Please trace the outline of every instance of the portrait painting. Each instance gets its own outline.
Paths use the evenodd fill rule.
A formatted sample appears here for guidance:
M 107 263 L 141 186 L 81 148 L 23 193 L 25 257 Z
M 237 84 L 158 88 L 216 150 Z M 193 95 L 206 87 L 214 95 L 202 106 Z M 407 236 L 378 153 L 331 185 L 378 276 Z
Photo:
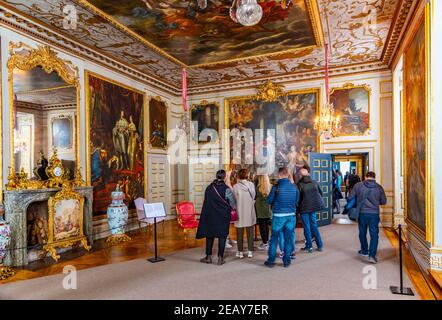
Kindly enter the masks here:
M 226 103 L 229 114 L 228 125 L 230 130 L 237 129 L 241 132 L 245 130 L 252 129 L 254 133 L 256 129 L 264 129 L 262 141 L 256 141 L 254 136 L 250 137 L 245 135 L 238 138 L 231 134 L 230 143 L 230 157 L 231 169 L 235 170 L 246 167 L 252 172 L 256 173 L 268 164 L 257 163 L 257 152 L 262 152 L 263 155 L 275 153 L 273 171 L 267 173 L 271 175 L 276 173 L 278 167 L 287 166 L 290 172 L 295 172 L 304 165 L 309 165 L 309 152 L 317 152 L 318 148 L 317 133 L 314 128 L 314 122 L 319 105 L 319 89 L 312 89 L 300 91 L 290 92 L 285 96 L 278 97 L 276 101 L 268 102 L 249 97 L 229 99 Z M 241 145 L 241 163 L 234 163 L 233 161 L 234 144 Z M 253 148 L 250 153 L 245 146 L 246 139 L 253 144 Z M 273 144 L 275 149 L 271 153 L 269 147 Z M 273 130 L 273 134 L 267 129 Z
M 192 105 L 190 112 L 190 118 L 193 128 L 192 133 L 192 137 L 193 141 L 202 143 L 206 142 L 210 142 L 219 140 L 219 134 L 220 136 L 219 127 L 220 122 L 219 117 L 219 106 L 215 103 L 203 102 L 202 104 Z
M 52 118 L 52 143 L 54 148 L 61 149 L 68 149 L 72 147 L 72 119 L 69 117 L 61 117 L 57 118 Z
M 144 187 L 145 174 L 144 165 L 144 123 L 143 112 L 145 97 L 143 93 L 103 78 L 87 73 L 88 116 L 90 129 L 90 178 L 94 191 L 93 211 L 95 216 L 105 214 L 108 207 L 112 200 L 111 195 L 118 184 L 125 195 L 125 202 L 131 209 L 135 208 L 134 199 L 145 196 Z
M 426 73 L 426 52 L 424 23 L 423 22 L 405 53 L 404 60 L 404 120 L 405 178 L 405 189 L 406 208 L 405 206 L 407 220 L 411 222 L 425 232 L 426 228 L 426 136 L 427 94 Z
M 165 103 L 159 98 L 151 98 L 149 101 L 148 111 L 149 109 L 149 145 L 153 148 L 166 149 L 167 145 L 167 107 Z
M 338 136 L 366 135 L 370 128 L 369 115 L 370 105 L 370 89 L 367 85 L 359 86 L 347 85 L 342 88 L 337 88 L 333 89 L 330 95 L 330 101 L 334 107 L 336 115 L 340 116 L 341 120 L 341 129 Z
M 55 205 L 54 212 L 54 241 L 58 241 L 80 236 L 80 223 L 81 219 L 80 217 L 81 213 L 80 202 L 78 199 L 66 199 L 58 201 Z
M 227 60 L 274 53 L 319 45 L 317 38 L 319 20 L 313 13 L 312 7 L 316 6 L 316 2 L 312 0 L 274 1 L 257 0 L 263 9 L 263 18 L 257 26 L 249 27 L 244 26 L 232 20 L 230 16 L 231 0 L 207 0 L 207 8 L 198 7 L 198 1 L 167 0 L 163 1 L 151 0 L 88 0 L 92 5 L 103 12 L 114 21 L 122 25 L 175 58 L 188 65 L 208 64 Z

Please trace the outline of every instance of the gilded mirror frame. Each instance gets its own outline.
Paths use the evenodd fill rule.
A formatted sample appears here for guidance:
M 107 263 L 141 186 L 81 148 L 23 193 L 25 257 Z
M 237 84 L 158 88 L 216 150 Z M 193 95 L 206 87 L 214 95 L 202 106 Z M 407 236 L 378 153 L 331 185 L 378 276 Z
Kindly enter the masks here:
M 14 69 L 19 69 L 23 71 L 29 71 L 39 66 L 48 74 L 55 72 L 69 85 L 75 87 L 76 91 L 76 114 L 77 112 L 75 131 L 76 136 L 73 140 L 75 145 L 75 152 L 76 170 L 80 170 L 80 135 L 79 131 L 80 125 L 80 84 L 78 67 L 74 66 L 72 62 L 64 59 L 60 58 L 56 52 L 46 45 L 34 48 L 22 42 L 15 43 L 10 41 L 9 46 L 9 58 L 7 62 L 8 73 L 9 93 L 10 125 L 10 130 L 9 134 L 10 140 L 10 174 L 12 175 L 19 171 L 15 169 L 14 148 L 14 81 L 13 77 Z

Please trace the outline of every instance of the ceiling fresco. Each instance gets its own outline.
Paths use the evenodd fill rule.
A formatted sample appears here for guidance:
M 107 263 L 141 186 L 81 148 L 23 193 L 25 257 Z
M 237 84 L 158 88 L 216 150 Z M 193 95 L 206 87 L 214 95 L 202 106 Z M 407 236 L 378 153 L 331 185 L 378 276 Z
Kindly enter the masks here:
M 173 3 L 187 3 L 192 1 L 139 1 L 89 0 L 94 3 L 115 3 L 123 7 L 137 5 L 144 10 L 140 14 L 148 16 L 154 13 L 162 17 L 157 25 L 148 19 L 142 24 L 146 24 L 143 32 L 152 32 L 162 28 L 166 29 L 149 39 L 153 42 L 158 41 L 158 45 L 149 44 L 144 37 L 121 23 L 125 22 L 129 26 L 131 20 L 127 21 L 119 17 L 109 20 L 107 15 L 85 0 L 0 0 L 5 7 L 25 14 L 48 25 L 78 42 L 175 87 L 179 90 L 181 82 L 182 59 L 189 63 L 199 63 L 218 60 L 229 60 L 221 63 L 200 65 L 188 68 L 188 84 L 190 88 L 208 88 L 219 84 L 276 77 L 324 69 L 324 47 L 306 46 L 311 36 L 289 42 L 289 46 L 299 46 L 298 50 L 284 52 L 266 56 L 247 56 L 240 60 L 231 60 L 241 54 L 232 43 L 246 39 L 229 24 L 222 25 L 214 16 L 213 21 L 208 18 L 212 13 L 201 13 L 204 19 L 198 23 L 191 19 L 180 19 L 179 23 L 189 22 L 189 26 L 181 30 L 169 30 L 171 21 L 164 28 L 164 23 L 172 13 L 178 16 L 188 9 L 174 10 Z M 324 33 L 325 42 L 330 43 L 330 68 L 380 61 L 395 13 L 400 0 L 317 0 Z M 78 16 L 77 29 L 63 29 L 63 21 L 66 16 L 63 10 L 66 5 L 74 5 Z M 197 35 L 203 33 L 204 27 L 211 32 L 206 37 L 208 48 L 219 42 L 227 45 L 217 47 L 214 53 L 208 52 Z M 209 0 L 210 8 L 220 8 L 219 16 L 228 1 Z M 177 32 L 187 33 L 190 40 L 188 45 L 180 41 Z M 288 22 L 274 18 L 276 22 L 268 22 L 275 27 Z M 258 45 L 255 53 L 272 51 Z M 127 9 L 120 12 L 123 16 L 135 13 Z M 285 43 L 278 40 L 278 51 L 285 47 Z M 197 23 L 206 25 L 195 30 Z M 184 52 L 197 52 L 190 57 Z M 225 32 L 233 36 L 226 40 Z M 167 37 L 174 37 L 175 41 L 167 41 Z M 248 42 L 240 45 L 251 46 Z M 297 12 L 293 7 L 291 12 Z M 159 7 L 160 2 L 165 5 Z
M 263 18 L 257 26 L 246 27 L 234 22 L 230 17 L 229 12 L 231 0 L 216 0 L 208 1 L 207 7 L 203 10 L 198 8 L 197 1 L 168 0 L 164 1 L 142 0 L 88 0 L 88 2 L 102 11 L 107 19 L 117 21 L 146 40 L 187 65 L 194 65 L 214 63 L 222 61 L 274 53 L 317 45 L 314 29 L 316 25 L 311 23 L 316 18 L 308 13 L 311 0 L 292 0 L 286 9 L 282 7 L 280 1 L 259 1 L 263 9 Z

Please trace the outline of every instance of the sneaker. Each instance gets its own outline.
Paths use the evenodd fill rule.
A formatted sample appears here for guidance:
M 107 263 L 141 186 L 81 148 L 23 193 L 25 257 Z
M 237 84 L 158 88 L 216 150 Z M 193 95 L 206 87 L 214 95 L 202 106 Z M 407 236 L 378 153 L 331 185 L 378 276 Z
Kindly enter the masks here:
M 223 257 L 218 257 L 218 260 L 217 265 L 221 265 L 225 264 L 225 261 Z
M 249 258 L 253 258 L 253 252 L 252 251 L 248 251 L 247 257 Z
M 378 261 L 376 257 L 369 257 L 368 260 L 369 263 L 376 264 Z
M 303 251 L 307 253 L 312 253 L 313 252 L 313 248 L 309 248 L 303 247 L 305 248 L 301 248 L 301 251 Z
M 291 258 L 292 260 L 296 259 L 296 254 L 294 252 L 291 254 Z
M 232 248 L 233 246 L 228 242 L 226 242 L 225 248 L 228 249 Z
M 365 253 L 361 250 L 359 250 L 358 253 L 360 256 L 366 257 L 370 256 L 366 253 Z
M 283 266 L 285 268 L 289 267 L 291 264 L 292 263 L 284 263 Z
M 266 261 L 265 260 L 264 265 L 270 268 L 273 268 L 275 265 L 275 263 L 272 263 L 268 261 Z
M 319 248 L 318 246 L 317 251 L 322 252 L 323 252 L 323 247 L 321 247 Z
M 232 239 L 230 239 L 230 243 L 235 244 L 237 244 L 237 241 Z
M 236 257 L 241 259 L 244 258 L 243 252 L 238 251 L 236 254 Z
M 268 246 L 269 248 L 268 244 L 261 243 L 258 247 L 257 249 L 260 250 L 268 250 Z
M 284 252 L 282 250 L 279 255 L 282 260 L 284 256 Z

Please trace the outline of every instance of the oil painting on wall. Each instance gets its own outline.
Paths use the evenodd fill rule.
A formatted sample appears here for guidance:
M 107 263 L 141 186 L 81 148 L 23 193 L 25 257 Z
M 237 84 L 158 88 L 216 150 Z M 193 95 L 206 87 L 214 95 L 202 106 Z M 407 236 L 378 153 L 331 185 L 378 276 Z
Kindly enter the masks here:
M 259 55 L 317 45 L 312 24 L 309 7 L 312 0 L 273 1 L 258 0 L 263 10 L 263 18 L 257 26 L 245 27 L 231 19 L 229 11 L 232 4 L 232 0 L 208 0 L 205 10 L 198 7 L 197 1 L 188 1 L 168 0 L 164 1 L 150 0 L 89 0 L 90 3 L 137 34 L 186 64 L 191 65 L 210 63 L 248 56 Z
M 229 119 L 228 123 L 230 130 L 237 128 L 240 132 L 249 129 L 264 129 L 263 150 L 263 155 L 269 154 L 267 147 L 270 141 L 275 143 L 275 171 L 279 167 L 286 165 L 291 173 L 308 163 L 309 152 L 317 152 L 318 148 L 316 131 L 314 129 L 314 120 L 317 114 L 319 99 L 319 89 L 314 89 L 288 93 L 272 102 L 267 102 L 248 97 L 238 98 L 227 100 L 227 109 L 229 113 Z M 262 143 L 247 136 L 241 137 L 241 141 L 235 141 L 235 137 L 231 135 L 230 150 L 231 168 L 235 170 L 246 166 L 251 172 L 256 172 L 262 164 L 256 162 L 256 152 L 259 152 L 257 143 Z M 241 164 L 233 163 L 233 145 L 241 143 Z M 253 140 L 254 151 L 248 153 L 244 143 L 245 139 Z M 267 129 L 273 129 L 275 136 L 269 135 Z M 277 172 L 267 172 L 272 175 Z
M 345 86 L 342 88 L 336 88 L 332 90 L 330 97 L 330 101 L 334 106 L 336 114 L 341 117 L 341 130 L 339 135 L 343 136 L 360 135 L 364 135 L 368 133 L 370 126 L 369 117 L 370 89 L 367 85 L 359 86 L 354 86 L 350 84 Z
M 90 171 L 91 181 L 94 188 L 93 215 L 104 215 L 111 201 L 111 192 L 115 190 L 117 183 L 125 195 L 125 202 L 130 209 L 135 207 L 134 200 L 139 197 L 144 197 L 144 144 L 143 140 L 144 134 L 143 116 L 144 94 L 140 92 L 92 75 L 88 73 L 88 106 L 90 126 Z
M 159 98 L 151 98 L 149 101 L 149 144 L 151 148 L 166 149 L 167 145 L 167 107 L 165 103 Z
M 405 168 L 405 175 L 406 215 L 408 220 L 425 232 L 426 226 L 426 121 L 426 81 L 425 32 L 423 22 L 405 54 L 404 63 L 404 81 L 405 91 L 404 118 L 405 124 L 404 128 Z
M 219 118 L 219 106 L 215 103 L 211 103 L 204 101 L 202 103 L 197 105 L 193 105 L 190 112 L 190 119 L 192 123 L 193 127 L 193 134 L 192 139 L 196 142 L 209 142 L 213 141 L 212 133 L 214 135 L 216 130 L 217 141 L 220 135 L 219 128 L 220 121 Z

